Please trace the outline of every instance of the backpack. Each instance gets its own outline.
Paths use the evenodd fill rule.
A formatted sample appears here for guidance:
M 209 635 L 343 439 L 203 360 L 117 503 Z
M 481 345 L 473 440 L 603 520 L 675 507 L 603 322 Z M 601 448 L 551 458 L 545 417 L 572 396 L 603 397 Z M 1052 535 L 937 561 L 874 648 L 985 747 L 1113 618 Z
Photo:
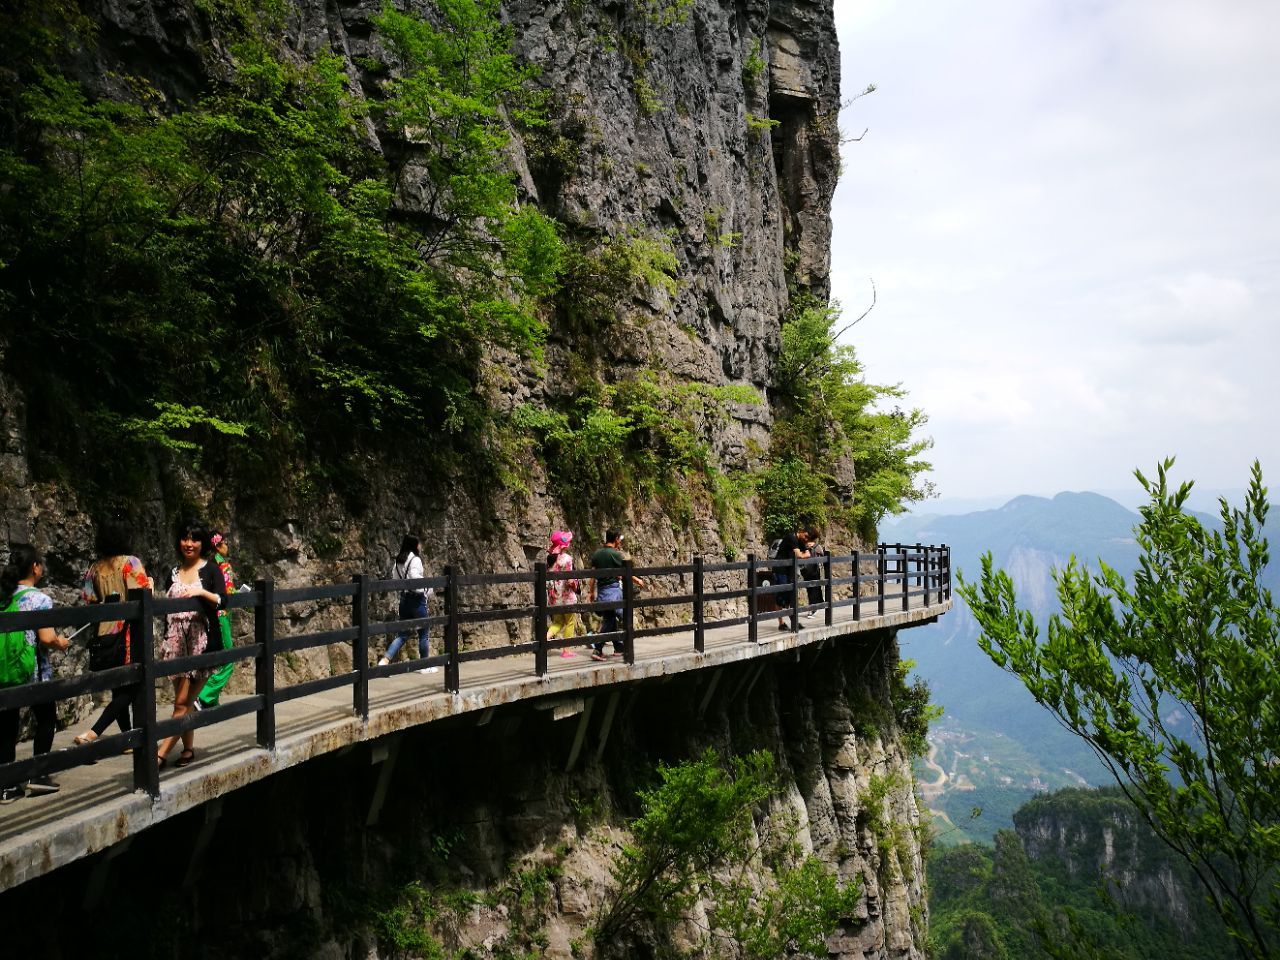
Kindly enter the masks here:
M 769 546 L 767 553 L 768 559 L 773 560 L 778 558 L 782 541 L 781 537 L 772 541 Z
M 27 642 L 25 628 L 16 630 L 0 632 L 0 688 L 20 685 L 31 681 L 35 673 L 36 659 L 35 647 Z M 3 613 L 12 613 L 19 612 L 19 599 L 33 588 L 25 588 L 15 592 Z

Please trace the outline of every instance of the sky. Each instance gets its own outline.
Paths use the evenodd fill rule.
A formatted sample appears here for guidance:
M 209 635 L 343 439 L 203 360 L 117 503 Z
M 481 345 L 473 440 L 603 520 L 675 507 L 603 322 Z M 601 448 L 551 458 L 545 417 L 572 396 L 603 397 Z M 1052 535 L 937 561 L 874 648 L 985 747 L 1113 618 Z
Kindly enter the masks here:
M 878 90 L 847 105 L 840 120 L 845 136 L 867 135 L 842 147 L 843 172 L 833 205 L 832 286 L 851 320 L 878 294 L 875 309 L 847 334 L 873 383 L 901 383 L 930 418 L 932 477 L 942 498 L 983 498 L 1077 490 L 1137 490 L 1131 471 L 1177 456 L 1176 478 L 1196 480 L 1199 487 L 1240 488 L 1255 457 L 1280 491 L 1280 6 L 1272 0 L 1042 0 L 835 0 L 845 98 L 874 82 Z

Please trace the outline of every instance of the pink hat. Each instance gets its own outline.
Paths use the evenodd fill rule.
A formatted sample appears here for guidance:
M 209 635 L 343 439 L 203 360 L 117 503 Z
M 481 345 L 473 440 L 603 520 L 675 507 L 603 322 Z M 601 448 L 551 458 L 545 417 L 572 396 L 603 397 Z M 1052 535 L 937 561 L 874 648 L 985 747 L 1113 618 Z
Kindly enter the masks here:
M 550 536 L 550 547 L 549 552 L 552 554 L 559 554 L 568 548 L 573 538 L 573 534 L 568 531 L 554 531 Z

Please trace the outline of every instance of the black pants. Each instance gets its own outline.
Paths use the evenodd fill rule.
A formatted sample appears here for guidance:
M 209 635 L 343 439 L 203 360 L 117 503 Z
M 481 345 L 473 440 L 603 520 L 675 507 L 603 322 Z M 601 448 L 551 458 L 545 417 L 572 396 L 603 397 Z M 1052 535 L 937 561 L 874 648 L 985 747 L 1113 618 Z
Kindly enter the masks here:
M 56 725 L 56 703 L 51 702 L 30 707 L 36 722 L 33 755 L 47 754 L 51 749 Z M 14 709 L 0 712 L 0 763 L 14 762 L 16 756 L 16 749 L 20 726 L 20 710 Z
M 823 586 L 820 581 L 821 576 L 817 567 L 803 568 L 802 574 L 806 584 L 806 588 L 808 605 L 822 604 L 826 601 Z
M 130 708 L 138 690 L 138 684 L 132 684 L 113 689 L 111 699 L 98 719 L 92 726 L 93 733 L 97 736 L 102 736 L 114 721 L 118 724 L 121 732 L 127 732 L 131 729 L 130 722 Z

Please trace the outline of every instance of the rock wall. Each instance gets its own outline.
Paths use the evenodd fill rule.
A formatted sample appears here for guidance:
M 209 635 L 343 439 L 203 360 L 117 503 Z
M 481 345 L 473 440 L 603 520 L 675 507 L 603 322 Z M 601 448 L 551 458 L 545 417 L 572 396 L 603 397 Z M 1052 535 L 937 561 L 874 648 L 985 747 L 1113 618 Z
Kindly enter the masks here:
M 666 232 L 680 261 L 676 294 L 654 287 L 617 306 L 619 323 L 593 343 L 605 381 L 652 369 L 683 383 L 751 386 L 768 396 L 782 317 L 796 289 L 825 296 L 828 285 L 829 202 L 837 177 L 839 67 L 831 0 L 552 0 L 506 0 L 501 16 L 513 26 L 519 56 L 539 68 L 537 83 L 549 92 L 550 129 L 574 144 L 574 160 L 549 171 L 517 131 L 511 158 L 526 198 L 570 228 L 615 235 Z M 547 533 L 566 522 L 564 509 L 549 492 L 544 466 L 532 456 L 521 467 L 525 489 L 481 498 L 455 477 L 423 476 L 421 467 L 389 452 L 352 467 L 361 478 L 357 490 L 294 489 L 206 469 L 197 474 L 158 453 L 149 483 L 129 493 L 140 556 L 152 568 L 171 563 L 168 529 L 174 514 L 195 509 L 230 533 L 242 577 L 270 576 L 285 585 L 344 580 L 357 571 L 382 571 L 405 531 L 420 534 L 429 571 L 451 563 L 471 572 L 528 567 L 545 552 Z M 191 100 L 230 68 L 225 45 L 211 27 L 205 4 L 99 1 L 86 4 L 97 42 L 74 57 L 73 71 L 96 93 L 127 98 L 141 77 L 170 105 Z M 46 553 L 59 601 L 73 598 L 76 578 L 91 557 L 93 531 L 104 510 L 78 496 L 73 474 L 93 464 L 49 464 L 40 458 L 41 437 L 29 435 L 24 397 L 11 381 L 0 383 L 0 532 L 6 542 L 30 542 Z M 637 500 L 623 516 L 592 517 L 592 529 L 579 529 L 581 551 L 594 549 L 605 524 L 623 522 L 637 563 L 685 562 L 693 554 L 740 557 L 763 546 L 755 509 L 748 508 L 744 529 L 726 532 L 708 502 L 695 502 L 677 518 L 659 504 Z M 354 90 L 374 95 L 361 59 L 376 53 L 369 18 L 381 5 L 369 0 L 294 0 L 286 45 L 301 58 L 323 48 L 344 56 Z M 498 411 L 572 391 L 566 373 L 587 345 L 555 316 L 542 370 L 501 355 L 490 358 L 479 388 Z M 720 468 L 727 473 L 757 465 L 768 446 L 773 413 L 768 403 L 731 405 L 726 421 L 702 424 Z M 828 544 L 837 550 L 861 546 L 834 530 Z M 498 632 L 480 642 L 512 640 Z M 430 15 L 430 3 L 408 5 Z
M 537 83 L 549 92 L 550 130 L 574 143 L 574 160 L 549 170 L 517 130 L 511 156 L 526 198 L 568 227 L 613 235 L 664 232 L 672 239 L 679 265 L 676 294 L 654 287 L 617 306 L 619 322 L 593 344 L 605 381 L 657 369 L 677 382 L 756 387 L 767 399 L 782 317 L 796 289 L 826 296 L 830 231 L 829 204 L 838 172 L 839 63 L 831 0 L 552 0 L 505 0 L 501 16 L 512 25 L 519 57 L 539 67 Z M 406 531 L 421 535 L 428 572 L 452 563 L 468 573 L 527 568 L 544 554 L 549 531 L 569 523 L 548 487 L 544 465 L 531 455 L 521 466 L 523 488 L 480 497 L 460 478 L 422 475 L 422 466 L 389 452 L 355 465 L 359 490 L 297 489 L 206 469 L 197 473 L 158 452 L 148 482 L 130 492 L 137 553 L 154 574 L 171 565 L 170 521 L 193 510 L 228 532 L 241 580 L 270 576 L 281 586 L 348 580 L 356 572 L 382 573 Z M 197 97 L 230 68 L 226 46 L 212 26 L 205 4 L 98 1 L 86 4 L 97 38 L 74 58 L 72 72 L 96 93 L 128 99 L 141 77 L 171 106 Z M 12 382 L 0 378 L 0 530 L 4 543 L 32 543 L 47 556 L 51 591 L 58 602 L 74 602 L 104 508 L 81 498 L 73 475 L 94 465 L 45 462 L 41 437 L 29 434 L 25 397 Z M 635 562 L 652 565 L 764 551 L 757 509 L 750 503 L 742 530 L 726 531 L 709 502 L 695 500 L 676 517 L 659 504 L 637 498 L 623 516 L 599 516 L 577 530 L 580 557 L 596 547 L 605 525 L 623 523 Z M 371 0 L 293 0 L 286 45 L 298 58 L 329 49 L 345 58 L 353 90 L 373 96 L 374 81 L 360 64 L 376 52 L 368 18 L 382 6 Z M 490 357 L 479 388 L 498 411 L 572 392 L 567 372 L 588 345 L 554 316 L 543 370 L 502 355 Z M 732 405 L 727 420 L 702 424 L 720 468 L 727 474 L 760 464 L 774 415 L 767 403 Z M 335 627 L 341 611 L 292 608 L 286 631 Z M 295 659 L 297 677 L 312 676 L 341 664 L 341 653 L 315 649 Z M 514 627 L 493 624 L 468 639 L 477 645 L 515 642 Z M 524 602 L 513 588 L 497 588 L 475 601 L 483 605 Z M 867 546 L 834 529 L 826 543 L 836 553 Z M 847 490 L 854 482 L 850 465 L 839 482 Z M 407 4 L 430 17 L 430 3 Z
M 922 958 L 926 908 L 910 762 L 898 746 L 892 718 L 864 706 L 885 702 L 898 644 L 888 631 L 756 664 L 726 668 L 713 689 L 711 672 L 619 687 L 607 740 L 601 738 L 610 692 L 601 693 L 585 713 L 559 718 L 536 701 L 501 707 L 492 716 L 444 721 L 299 768 L 225 797 L 220 804 L 176 818 L 134 838 L 132 844 L 60 870 L 0 897 L 6 915 L 39 917 L 38 923 L 15 925 L 5 936 L 14 956 L 337 958 L 468 956 L 619 957 L 703 956 L 696 921 L 665 930 L 641 923 L 627 938 L 598 950 L 589 932 L 612 886 L 610 868 L 637 812 L 636 789 L 653 784 L 656 764 L 692 758 L 711 745 L 728 756 L 763 748 L 773 752 L 785 786 L 772 802 L 754 812 L 757 831 L 773 838 L 792 824 L 802 851 L 816 853 L 846 881 L 860 877 L 865 896 L 827 943 L 834 958 Z M 689 916 L 705 920 L 705 904 L 697 903 Z M 580 723 L 587 733 L 572 764 Z
M 1129 802 L 1115 790 L 1090 792 L 1069 790 L 1038 799 L 1015 814 L 1015 826 L 1029 859 L 1063 872 L 1075 882 L 1097 881 L 1122 909 L 1141 915 L 1150 915 L 1172 925 L 1186 941 L 1210 924 L 1217 926 L 1216 918 L 1207 915 L 1203 894 L 1188 865 L 1163 845 Z

